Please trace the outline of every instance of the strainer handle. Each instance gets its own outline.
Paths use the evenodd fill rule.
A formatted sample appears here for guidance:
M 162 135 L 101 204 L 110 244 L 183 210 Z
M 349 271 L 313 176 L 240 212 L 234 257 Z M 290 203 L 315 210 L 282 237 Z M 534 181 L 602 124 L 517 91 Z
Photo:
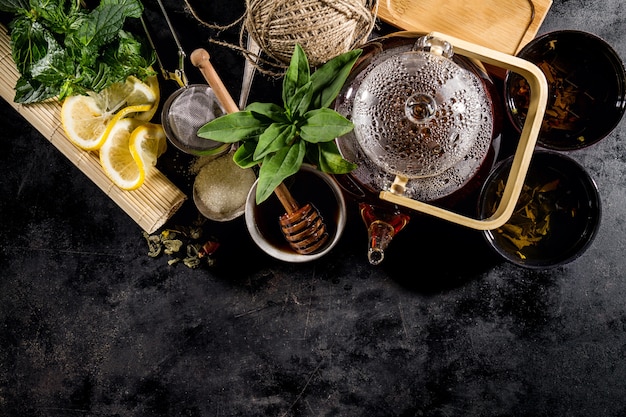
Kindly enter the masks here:
M 206 80 L 227 113 L 234 113 L 240 110 L 239 109 L 211 63 L 209 54 L 204 48 L 195 49 L 190 56 L 191 63 L 200 70 Z

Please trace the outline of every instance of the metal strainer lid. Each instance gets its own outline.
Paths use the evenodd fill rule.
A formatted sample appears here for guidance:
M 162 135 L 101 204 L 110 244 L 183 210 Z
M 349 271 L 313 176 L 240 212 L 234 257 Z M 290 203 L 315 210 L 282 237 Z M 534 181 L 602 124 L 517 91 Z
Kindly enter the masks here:
M 198 129 L 208 122 L 225 114 L 214 92 L 207 84 L 193 84 L 181 88 L 172 94 L 165 102 L 162 111 L 162 123 L 168 139 L 179 149 L 187 153 L 198 155 L 207 155 L 222 153 L 228 149 L 230 145 L 197 136 Z
M 483 130 L 492 123 L 490 99 L 477 75 L 453 62 L 451 58 L 453 54 L 451 46 L 445 41 L 426 36 L 418 39 L 413 50 L 394 55 L 376 65 L 365 77 L 355 94 L 351 116 L 355 126 L 354 132 L 358 143 L 369 159 L 386 172 L 411 178 L 431 177 L 442 173 L 462 161 L 471 150 Z

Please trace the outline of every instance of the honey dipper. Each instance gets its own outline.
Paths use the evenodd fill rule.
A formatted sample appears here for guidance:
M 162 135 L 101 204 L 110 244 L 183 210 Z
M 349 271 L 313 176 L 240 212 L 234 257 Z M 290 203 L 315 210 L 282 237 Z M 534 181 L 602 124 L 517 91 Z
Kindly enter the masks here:
M 273 191 L 287 212 L 279 217 L 280 229 L 293 250 L 300 254 L 311 254 L 320 249 L 329 238 L 324 222 L 318 211 L 312 204 L 308 203 L 301 207 L 299 205 L 283 182 Z M 227 113 L 233 113 L 240 110 L 236 104 L 212 65 L 209 54 L 204 48 L 197 48 L 190 56 L 190 60 L 193 65 L 198 68 L 222 105 Z

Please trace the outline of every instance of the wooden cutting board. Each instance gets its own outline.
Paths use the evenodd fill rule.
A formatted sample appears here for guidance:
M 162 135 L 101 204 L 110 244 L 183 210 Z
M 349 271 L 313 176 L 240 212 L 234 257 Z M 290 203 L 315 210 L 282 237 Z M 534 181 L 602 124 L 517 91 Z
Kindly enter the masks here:
M 552 3 L 552 0 L 416 0 L 380 0 L 378 13 L 378 17 L 387 23 L 400 29 L 423 32 L 437 31 L 502 52 L 514 55 L 527 43 L 535 37 Z

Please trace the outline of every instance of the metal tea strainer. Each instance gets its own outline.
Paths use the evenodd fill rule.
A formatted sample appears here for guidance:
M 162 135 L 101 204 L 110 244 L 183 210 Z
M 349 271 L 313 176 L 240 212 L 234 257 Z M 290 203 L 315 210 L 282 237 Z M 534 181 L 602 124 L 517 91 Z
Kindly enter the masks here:
M 159 6 L 178 49 L 178 67 L 174 72 L 166 71 L 159 57 L 154 44 L 144 23 L 144 28 L 152 47 L 155 51 L 156 57 L 164 79 L 176 81 L 180 88 L 170 95 L 163 105 L 161 116 L 161 123 L 168 139 L 175 147 L 186 153 L 199 156 L 216 155 L 224 154 L 230 150 L 231 145 L 199 137 L 196 133 L 200 127 L 212 120 L 226 113 L 210 86 L 203 84 L 189 84 L 184 71 L 184 62 L 186 55 L 173 27 L 161 0 L 157 0 Z

